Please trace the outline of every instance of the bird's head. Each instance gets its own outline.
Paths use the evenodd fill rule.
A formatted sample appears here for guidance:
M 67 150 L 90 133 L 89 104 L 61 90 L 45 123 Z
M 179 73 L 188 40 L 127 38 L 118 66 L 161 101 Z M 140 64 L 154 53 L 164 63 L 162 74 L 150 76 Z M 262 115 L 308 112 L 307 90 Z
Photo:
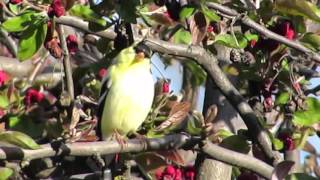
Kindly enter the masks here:
M 138 44 L 138 45 L 134 47 L 133 46 L 127 47 L 129 48 L 124 49 L 119 53 L 118 58 L 118 63 L 127 66 L 129 66 L 135 63 L 141 62 L 145 60 L 149 60 L 151 53 L 150 48 L 143 44 Z

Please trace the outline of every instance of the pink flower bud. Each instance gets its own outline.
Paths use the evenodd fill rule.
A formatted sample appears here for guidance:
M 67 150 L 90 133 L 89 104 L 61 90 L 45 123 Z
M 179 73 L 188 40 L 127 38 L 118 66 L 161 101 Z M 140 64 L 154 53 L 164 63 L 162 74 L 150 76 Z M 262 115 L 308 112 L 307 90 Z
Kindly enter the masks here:
M 11 0 L 9 1 L 11 4 L 15 4 L 14 5 L 22 3 L 22 0 Z
M 104 77 L 107 73 L 107 69 L 105 68 L 101 68 L 98 73 L 99 78 L 101 79 L 105 78 Z
M 162 92 L 165 93 L 169 93 L 170 89 L 169 83 L 168 82 L 164 82 L 162 86 Z
M 75 53 L 78 49 L 78 44 L 77 37 L 74 35 L 68 35 L 66 39 L 67 46 L 70 53 Z
M 64 15 L 65 13 L 65 9 L 63 5 L 62 4 L 61 0 L 53 0 L 53 1 L 50 6 L 48 10 L 48 13 L 49 17 L 53 17 L 54 16 L 59 17 Z
M 38 103 L 42 101 L 42 99 L 43 101 L 45 97 L 43 93 L 42 93 L 37 90 L 30 88 L 31 89 L 27 89 L 29 90 L 27 91 L 24 99 L 25 105 L 29 106 L 30 105 L 33 103 L 38 102 Z
M 5 71 L 1 70 L 0 71 L 0 86 L 2 86 L 8 81 L 10 77 L 9 76 Z

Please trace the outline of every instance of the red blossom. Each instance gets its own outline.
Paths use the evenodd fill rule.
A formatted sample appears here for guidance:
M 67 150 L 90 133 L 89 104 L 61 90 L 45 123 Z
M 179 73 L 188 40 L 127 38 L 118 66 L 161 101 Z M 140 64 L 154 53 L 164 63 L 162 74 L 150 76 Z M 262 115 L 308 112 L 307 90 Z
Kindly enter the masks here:
M 185 179 L 188 180 L 194 180 L 195 179 L 196 171 L 194 167 L 188 167 L 185 172 Z
M 11 4 L 15 4 L 14 5 L 22 3 L 22 0 L 11 0 L 9 1 Z
M 26 106 L 32 105 L 31 104 L 36 102 L 38 103 L 42 101 L 42 99 L 43 101 L 45 97 L 43 93 L 38 91 L 38 90 L 30 88 L 26 93 L 24 100 Z
M 279 133 L 278 137 L 284 144 L 284 150 L 290 151 L 295 149 L 295 144 L 293 139 L 291 135 L 287 132 L 281 132 L 283 133 Z
M 257 41 L 254 39 L 250 41 L 250 47 L 252 48 L 256 45 Z
M 266 111 L 270 112 L 272 110 L 273 104 L 273 100 L 271 96 L 267 97 L 266 97 L 263 102 L 264 107 Z
M 294 39 L 295 33 L 294 29 L 293 28 L 291 23 L 287 21 L 281 24 L 281 31 L 283 32 L 280 34 L 291 40 Z
M 207 28 L 207 32 L 210 33 L 212 33 L 214 30 L 213 26 L 209 25 Z
M 170 86 L 168 82 L 164 82 L 162 86 L 162 92 L 165 93 L 169 93 L 170 89 Z
M 107 69 L 105 68 L 101 68 L 98 73 L 98 77 L 101 79 L 105 78 L 104 77 L 107 73 Z
M 1 70 L 0 71 L 0 86 L 2 86 L 8 81 L 10 77 L 9 76 L 5 71 Z
M 63 5 L 62 4 L 61 0 L 53 0 L 53 1 L 50 6 L 48 10 L 48 13 L 49 17 L 53 17 L 54 16 L 59 17 L 64 15 L 65 13 L 65 9 Z
M 78 49 L 78 44 L 77 37 L 74 35 L 68 35 L 66 39 L 67 46 L 70 53 L 75 53 Z

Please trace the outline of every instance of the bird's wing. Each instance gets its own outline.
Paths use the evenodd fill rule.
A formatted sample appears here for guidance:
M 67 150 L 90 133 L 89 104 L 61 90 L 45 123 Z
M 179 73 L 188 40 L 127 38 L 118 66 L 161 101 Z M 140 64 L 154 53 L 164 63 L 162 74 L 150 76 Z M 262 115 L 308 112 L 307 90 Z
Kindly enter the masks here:
M 100 119 L 97 124 L 97 128 L 96 131 L 97 135 L 100 139 L 102 138 L 101 129 L 101 120 L 104 108 L 104 103 L 110 88 L 112 84 L 112 80 L 111 75 L 112 77 L 112 73 L 114 70 L 115 66 L 114 64 L 110 66 L 107 71 L 108 72 L 104 77 L 102 80 L 101 84 L 100 95 L 98 102 L 98 108 L 97 113 L 98 119 Z

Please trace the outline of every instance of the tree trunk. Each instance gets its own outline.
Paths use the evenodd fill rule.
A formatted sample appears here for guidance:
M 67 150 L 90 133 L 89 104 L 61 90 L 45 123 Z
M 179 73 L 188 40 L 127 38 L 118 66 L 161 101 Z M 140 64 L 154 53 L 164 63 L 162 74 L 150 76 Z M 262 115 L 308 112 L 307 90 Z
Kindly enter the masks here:
M 227 100 L 214 84 L 211 79 L 207 79 L 206 83 L 205 98 L 204 103 L 203 114 L 206 114 L 207 109 L 213 104 L 217 105 L 218 109 L 218 114 L 216 118 L 213 122 L 214 129 L 216 130 L 221 129 L 225 129 L 230 131 L 236 133 L 238 129 L 246 129 L 246 127 L 238 113 Z M 199 168 L 198 171 L 197 179 L 202 180 L 210 179 L 211 180 L 226 180 L 231 179 L 232 170 L 232 166 L 226 164 L 216 160 L 208 158 L 203 154 L 199 154 L 197 158 L 197 164 Z M 229 55 L 230 49 L 220 46 L 216 47 L 218 53 L 217 58 L 226 62 L 229 60 Z M 236 81 L 236 77 L 231 80 L 234 84 Z

